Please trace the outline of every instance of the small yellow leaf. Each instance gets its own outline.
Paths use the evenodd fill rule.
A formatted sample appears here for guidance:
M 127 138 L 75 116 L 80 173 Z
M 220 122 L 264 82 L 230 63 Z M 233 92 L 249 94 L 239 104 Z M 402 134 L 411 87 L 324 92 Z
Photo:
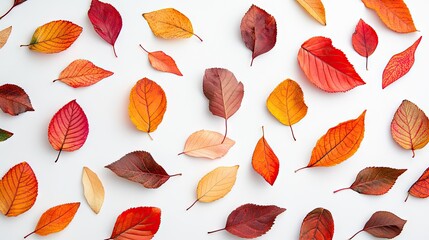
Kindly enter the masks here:
M 321 0 L 297 0 L 298 3 L 315 19 L 320 23 L 323 25 L 326 25 L 325 10 L 324 6 Z
M 0 31 L 0 49 L 5 45 L 10 35 L 12 30 L 12 26 L 10 26 Z
M 102 183 L 98 177 L 93 171 L 86 167 L 83 167 L 82 184 L 83 182 L 84 195 L 89 205 L 93 211 L 97 214 L 98 214 L 103 204 L 104 200 L 105 192 Z

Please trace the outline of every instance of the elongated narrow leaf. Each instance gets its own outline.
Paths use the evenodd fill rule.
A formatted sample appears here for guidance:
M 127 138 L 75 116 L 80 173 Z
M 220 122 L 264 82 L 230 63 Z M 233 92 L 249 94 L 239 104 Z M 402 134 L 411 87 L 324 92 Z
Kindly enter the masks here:
M 324 25 L 326 25 L 325 9 L 323 4 L 321 0 L 297 0 L 297 1 L 311 16 L 321 24 Z
M 9 217 L 13 216 L 17 216 L 29 210 L 34 204 L 36 200 L 38 193 L 38 182 L 34 173 L 30 165 L 25 162 L 23 162 L 16 165 L 9 170 L 3 177 L 0 181 L 0 212 Z
M 60 109 L 52 118 L 48 128 L 48 138 L 51 145 L 55 150 L 59 151 L 58 155 L 55 162 L 57 162 L 62 151 L 74 151 L 80 149 L 84 144 L 87 138 L 89 131 L 89 127 L 88 120 L 83 110 L 80 106 L 76 101 L 77 100 L 72 100 Z
M 408 191 L 408 195 L 405 201 L 408 199 L 409 195 L 419 198 L 425 198 L 429 197 L 429 168 L 427 168 L 422 174 L 418 180 L 410 187 Z
M 179 69 L 178 68 L 173 58 L 166 54 L 162 51 L 149 52 L 141 45 L 139 46 L 148 54 L 148 58 L 150 63 L 153 68 L 159 71 L 171 73 L 175 74 L 179 76 L 183 76 Z
M 264 132 L 264 128 L 262 128 L 263 134 L 259 141 L 257 143 L 254 150 L 252 158 L 252 165 L 254 170 L 259 174 L 271 185 L 273 185 L 278 175 L 279 171 L 279 162 L 278 158 L 266 140 Z
M 117 240 L 148 240 L 152 239 L 157 232 L 159 228 L 161 221 L 161 209 L 154 207 L 139 207 L 135 208 L 131 208 L 125 211 L 119 215 L 117 219 L 113 230 L 110 238 L 106 239 Z
M 361 194 L 374 195 L 382 195 L 388 192 L 392 187 L 395 183 L 398 177 L 404 173 L 407 169 L 397 169 L 386 167 L 367 167 L 359 172 L 353 184 L 348 188 L 343 188 L 333 192 L 335 193 L 342 190 L 350 189 L 355 191 Z
M 108 168 L 112 171 L 119 176 L 128 180 L 142 184 L 145 188 L 157 188 L 164 184 L 170 177 L 179 175 L 181 174 L 168 175 L 164 168 L 157 163 L 156 163 L 150 153 L 143 151 L 136 151 L 127 154 L 123 157 L 117 161 L 110 164 L 105 167 Z
M 329 210 L 322 208 L 316 208 L 306 215 L 302 223 L 300 233 L 299 240 L 332 240 L 334 233 L 334 221 L 331 213 Z
M 14 3 L 8 11 L 1 16 L 0 15 L 0 20 L 10 13 L 15 7 L 27 1 L 28 0 L 14 0 Z
M 340 50 L 335 48 L 332 44 L 331 39 L 323 37 L 313 37 L 302 44 L 298 54 L 298 63 L 308 79 L 317 87 L 327 92 L 345 92 L 365 83 L 357 73 L 354 68 L 350 63 L 344 53 Z
M 420 149 L 426 146 L 429 141 L 429 119 L 421 109 L 416 105 L 410 101 L 404 99 L 401 104 L 398 108 L 395 114 L 391 123 L 391 134 L 396 143 L 397 143 L 403 148 L 412 151 L 414 158 L 415 154 L 415 150 Z
M 355 29 L 355 31 L 352 36 L 352 43 L 353 47 L 358 54 L 366 58 L 366 68 L 368 71 L 368 57 L 372 55 L 376 48 L 378 44 L 378 37 L 375 31 L 371 26 L 367 24 L 361 19 L 360 19 Z
M 13 133 L 10 132 L 2 129 L 0 127 L 0 142 L 2 142 L 8 139 L 13 136 Z
M 23 113 L 27 111 L 34 111 L 29 97 L 25 91 L 20 87 L 16 85 L 12 84 L 5 84 L 0 87 L 0 107 L 2 111 L 11 115 L 17 115 Z
M 189 156 L 196 157 L 206 158 L 211 159 L 215 159 L 223 157 L 236 142 L 228 138 L 224 138 L 222 134 L 212 131 L 206 130 L 200 130 L 195 132 L 189 136 L 185 144 L 183 152 L 180 154 L 185 154 Z
M 244 204 L 231 212 L 227 219 L 225 228 L 209 232 L 209 234 L 220 231 L 225 230 L 234 235 L 243 238 L 255 238 L 261 236 L 269 231 L 273 225 L 275 220 L 277 216 L 284 212 L 287 209 L 278 207 L 274 205 L 270 205 L 264 206 L 252 204 Z
M 394 55 L 389 61 L 386 66 L 383 72 L 382 81 L 382 88 L 385 88 L 391 84 L 396 81 L 410 71 L 410 70 L 414 64 L 415 58 L 415 52 L 422 38 L 421 36 L 416 42 L 408 48 L 402 52 Z
M 341 123 L 334 127 L 328 130 L 326 134 L 319 139 L 312 152 L 311 158 L 307 166 L 296 170 L 297 171 L 307 168 L 314 167 L 327 167 L 336 165 L 348 159 L 357 151 L 364 136 L 365 126 L 364 122 L 365 120 L 366 109 L 358 118 Z
M 97 174 L 87 167 L 83 167 L 82 181 L 84 193 L 84 195 L 89 205 L 93 211 L 97 214 L 99 213 L 103 204 L 104 200 L 105 193 L 103 185 Z
M 12 26 L 10 26 L 2 30 L 0 30 L 0 49 L 5 45 L 10 35 L 12 30 Z
M 353 238 L 358 234 L 363 231 L 367 232 L 373 236 L 379 238 L 386 238 L 390 239 L 396 237 L 401 233 L 404 226 L 407 221 L 400 218 L 394 214 L 390 212 L 384 211 L 376 211 L 367 222 L 362 230 L 353 235 L 349 240 Z

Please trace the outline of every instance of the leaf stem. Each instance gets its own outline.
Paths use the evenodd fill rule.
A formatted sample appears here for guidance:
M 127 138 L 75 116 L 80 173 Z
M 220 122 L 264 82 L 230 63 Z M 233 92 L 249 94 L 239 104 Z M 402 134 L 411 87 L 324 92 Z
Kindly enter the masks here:
M 179 155 L 178 156 L 185 154 L 185 152 L 181 152 L 177 154 Z
M 222 144 L 223 144 L 227 136 L 228 131 L 228 127 L 227 120 L 225 117 L 225 132 L 224 137 L 221 143 Z
M 290 126 L 289 126 L 292 134 L 293 140 L 296 141 L 296 140 L 292 126 L 291 124 Z
M 36 232 L 34 231 L 30 233 L 25 236 L 24 235 L 24 239 L 28 237 L 34 233 Z
M 150 54 L 150 52 L 145 49 L 141 44 L 138 45 L 148 54 Z
M 113 51 L 116 58 L 118 57 L 116 51 L 114 44 L 113 46 L 112 44 Z
M 408 193 L 406 199 L 405 198 L 404 202 L 408 202 L 407 201 L 410 195 L 410 193 Z
M 169 175 L 169 177 L 171 177 L 182 176 L 182 173 L 178 173 L 178 174 Z
M 63 149 L 61 148 L 59 151 L 59 152 L 55 161 L 56 164 L 59 159 L 61 153 Z
M 197 203 L 199 199 L 197 199 L 190 205 L 192 206 L 190 206 L 185 210 L 187 211 L 191 208 Z
M 9 14 L 14 7 L 18 5 L 13 5 L 7 12 L 0 17 L 0 20 L 6 16 L 8 14 Z
M 350 189 L 350 187 L 345 187 L 347 188 L 341 188 L 337 190 L 333 191 L 334 194 L 341 191 Z
M 250 65 L 252 67 L 254 59 L 253 55 L 252 58 Z
M 221 231 L 225 230 L 225 228 L 221 229 L 220 229 L 212 231 L 206 232 L 209 234 L 215 233 Z
M 412 150 L 412 155 L 413 153 L 412 158 L 416 157 L 415 156 L 415 152 L 414 149 L 410 149 Z
M 153 141 L 153 139 L 149 132 L 147 132 L 148 135 L 151 141 Z
M 264 130 L 264 126 L 262 126 L 262 137 L 266 136 L 265 135 Z
M 351 237 L 347 240 L 349 240 L 353 239 L 356 235 L 363 231 L 363 229 L 361 230 L 356 233 Z
M 304 169 L 308 168 L 308 166 L 306 166 L 301 168 L 300 168 L 294 171 L 296 174 L 299 170 L 300 171 Z
M 195 33 L 191 33 L 198 38 L 202 43 L 203 41 L 203 39 L 196 34 Z
M 366 58 L 366 69 L 368 72 L 368 55 Z
M 24 44 L 20 45 L 20 47 L 27 47 L 32 45 L 30 44 Z

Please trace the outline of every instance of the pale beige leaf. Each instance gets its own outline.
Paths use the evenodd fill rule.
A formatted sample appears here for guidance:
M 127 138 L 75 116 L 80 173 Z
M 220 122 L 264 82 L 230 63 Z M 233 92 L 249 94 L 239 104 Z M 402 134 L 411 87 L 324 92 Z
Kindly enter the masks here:
M 86 167 L 83 167 L 82 184 L 83 182 L 84 195 L 89 205 L 93 211 L 97 214 L 98 214 L 103 204 L 104 200 L 105 192 L 102 183 L 98 177 L 93 171 Z
M 0 31 L 0 49 L 5 45 L 10 35 L 12 30 L 12 26 L 10 26 Z
M 224 156 L 235 143 L 236 142 L 226 137 L 223 142 L 224 136 L 217 132 L 206 130 L 201 130 L 196 132 L 195 132 L 189 136 L 185 144 L 183 152 L 180 154 L 185 154 L 189 156 L 213 159 L 216 159 Z

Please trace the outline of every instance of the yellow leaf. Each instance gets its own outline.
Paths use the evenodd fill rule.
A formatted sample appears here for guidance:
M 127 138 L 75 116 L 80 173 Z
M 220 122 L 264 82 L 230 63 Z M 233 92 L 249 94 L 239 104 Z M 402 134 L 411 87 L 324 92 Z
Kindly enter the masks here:
M 93 211 L 97 214 L 98 214 L 103 204 L 104 200 L 105 192 L 102 183 L 98 177 L 93 171 L 86 167 L 83 167 L 82 184 L 83 182 L 84 195 L 89 205 Z
M 0 31 L 0 49 L 5 45 L 10 35 L 12 30 L 12 26 L 10 26 Z
M 298 3 L 315 19 L 320 23 L 323 25 L 326 25 L 325 10 L 324 6 L 321 0 L 297 0 Z
M 187 140 L 183 152 L 180 154 L 185 154 L 189 156 L 213 159 L 216 159 L 224 156 L 235 143 L 236 142 L 226 137 L 224 140 L 224 135 L 217 132 L 206 130 L 200 130 L 190 135 Z

